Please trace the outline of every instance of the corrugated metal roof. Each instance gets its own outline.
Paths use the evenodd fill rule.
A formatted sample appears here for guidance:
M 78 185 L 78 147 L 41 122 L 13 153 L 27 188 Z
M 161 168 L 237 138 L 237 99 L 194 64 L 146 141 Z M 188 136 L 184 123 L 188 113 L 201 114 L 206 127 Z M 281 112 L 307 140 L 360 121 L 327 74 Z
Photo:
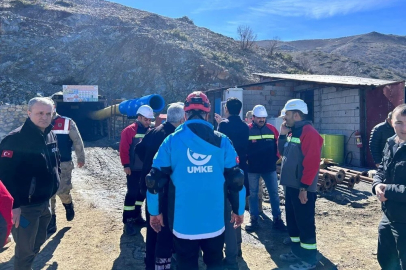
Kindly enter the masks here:
M 285 79 L 303 81 L 322 83 L 336 84 L 358 86 L 356 85 L 367 86 L 379 86 L 391 84 L 398 83 L 398 81 L 393 81 L 376 79 L 359 77 L 351 76 L 324 75 L 313 75 L 291 74 L 265 73 L 253 73 L 253 75 L 278 79 Z

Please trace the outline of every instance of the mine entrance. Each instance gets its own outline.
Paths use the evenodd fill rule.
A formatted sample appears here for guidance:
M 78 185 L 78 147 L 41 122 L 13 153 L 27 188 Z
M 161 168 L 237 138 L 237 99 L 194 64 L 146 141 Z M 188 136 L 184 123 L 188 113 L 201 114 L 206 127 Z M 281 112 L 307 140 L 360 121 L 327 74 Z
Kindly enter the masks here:
M 56 105 L 56 109 L 58 114 L 71 118 L 76 123 L 83 140 L 86 141 L 92 141 L 97 140 L 103 137 L 107 136 L 107 120 L 94 120 L 89 118 L 88 116 L 90 112 L 95 111 L 102 109 L 106 107 L 106 100 L 103 96 L 99 96 L 99 102 L 63 102 L 63 97 L 62 92 L 60 95 L 56 94 L 52 97 Z

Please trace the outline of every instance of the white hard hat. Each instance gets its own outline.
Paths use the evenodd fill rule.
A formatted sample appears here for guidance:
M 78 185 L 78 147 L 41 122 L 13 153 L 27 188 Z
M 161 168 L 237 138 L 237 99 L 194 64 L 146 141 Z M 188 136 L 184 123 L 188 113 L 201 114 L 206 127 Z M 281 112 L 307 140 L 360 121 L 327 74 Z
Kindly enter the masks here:
M 302 112 L 304 114 L 308 114 L 308 109 L 307 105 L 303 100 L 299 99 L 290 99 L 292 100 L 288 100 L 281 112 L 281 117 L 285 116 L 286 111 L 298 110 Z
M 141 105 L 137 111 L 137 114 L 139 114 L 145 117 L 150 119 L 154 119 L 155 118 L 153 113 L 153 109 L 150 106 L 146 105 L 142 105 L 142 107 Z
M 253 116 L 258 117 L 268 117 L 268 115 L 266 109 L 263 105 L 258 105 L 254 106 L 254 107 L 252 112 Z

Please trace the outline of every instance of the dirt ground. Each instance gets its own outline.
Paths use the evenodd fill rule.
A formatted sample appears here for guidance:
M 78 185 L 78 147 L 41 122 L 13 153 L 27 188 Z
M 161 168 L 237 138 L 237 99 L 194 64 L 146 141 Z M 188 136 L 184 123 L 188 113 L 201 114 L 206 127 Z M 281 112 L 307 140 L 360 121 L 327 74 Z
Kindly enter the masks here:
M 73 177 L 74 188 L 73 195 L 75 203 L 76 215 L 74 221 L 66 222 L 63 207 L 58 198 L 57 213 L 57 232 L 49 237 L 34 262 L 33 269 L 61 270 L 80 269 L 143 269 L 143 260 L 145 249 L 145 228 L 140 229 L 140 234 L 130 237 L 123 235 L 121 218 L 123 201 L 126 190 L 125 178 L 117 151 L 106 141 L 86 143 L 86 164 L 84 168 L 74 170 Z M 370 184 L 360 183 L 351 192 L 345 188 L 339 188 L 331 194 L 319 196 L 316 206 L 317 240 L 320 262 L 316 269 L 379 269 L 374 253 L 377 242 L 377 226 L 381 215 L 379 203 L 370 194 Z M 283 244 L 283 239 L 287 237 L 287 233 L 282 233 L 272 230 L 270 206 L 264 202 L 264 211 L 260 223 L 262 229 L 256 233 L 246 234 L 243 224 L 243 258 L 239 260 L 240 269 L 288 269 L 289 265 L 279 260 L 279 255 L 289 251 L 289 246 Z M 13 269 L 14 242 L 0 250 L 0 270 L 8 270 Z M 246 211 L 245 224 L 250 217 Z

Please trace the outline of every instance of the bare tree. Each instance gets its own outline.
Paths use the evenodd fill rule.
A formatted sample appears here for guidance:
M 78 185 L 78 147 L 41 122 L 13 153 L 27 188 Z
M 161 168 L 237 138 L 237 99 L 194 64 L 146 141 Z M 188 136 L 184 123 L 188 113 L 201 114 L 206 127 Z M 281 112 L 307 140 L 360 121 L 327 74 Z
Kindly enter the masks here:
M 268 56 L 272 57 L 273 55 L 276 51 L 278 47 L 280 40 L 281 39 L 277 36 L 274 36 L 269 42 L 267 46 Z
M 243 50 L 247 50 L 251 48 L 252 48 L 257 37 L 257 35 L 253 32 L 252 28 L 247 25 L 240 25 L 239 27 L 238 25 L 237 31 L 240 43 L 241 49 Z
M 312 73 L 311 64 L 309 58 L 301 54 L 296 57 L 296 60 L 298 64 L 304 71 Z

